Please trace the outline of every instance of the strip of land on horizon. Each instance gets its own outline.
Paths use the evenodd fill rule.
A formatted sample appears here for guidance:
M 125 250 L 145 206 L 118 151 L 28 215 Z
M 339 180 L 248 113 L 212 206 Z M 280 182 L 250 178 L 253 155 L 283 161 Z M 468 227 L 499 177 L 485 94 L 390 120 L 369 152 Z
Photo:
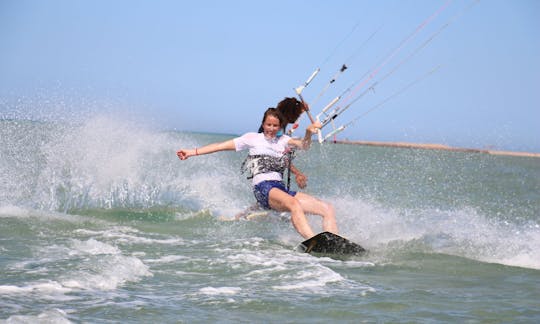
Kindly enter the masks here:
M 493 155 L 519 156 L 524 157 L 540 157 L 540 153 L 523 152 L 515 151 L 506 151 L 486 149 L 463 148 L 453 147 L 447 145 L 439 144 L 426 144 L 418 143 L 396 142 L 387 142 L 365 141 L 336 140 L 331 142 L 338 144 L 349 144 L 371 146 L 397 147 L 402 148 L 414 148 L 421 149 L 440 150 L 460 152 L 464 152 L 481 153 Z

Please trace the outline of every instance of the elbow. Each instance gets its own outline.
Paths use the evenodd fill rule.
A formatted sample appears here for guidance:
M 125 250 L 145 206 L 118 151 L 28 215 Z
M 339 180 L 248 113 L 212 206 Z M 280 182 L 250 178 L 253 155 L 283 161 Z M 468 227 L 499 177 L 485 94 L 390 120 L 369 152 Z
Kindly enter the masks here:
M 308 150 L 311 146 L 311 142 L 312 144 L 311 138 L 307 138 L 302 141 L 302 149 L 304 150 Z

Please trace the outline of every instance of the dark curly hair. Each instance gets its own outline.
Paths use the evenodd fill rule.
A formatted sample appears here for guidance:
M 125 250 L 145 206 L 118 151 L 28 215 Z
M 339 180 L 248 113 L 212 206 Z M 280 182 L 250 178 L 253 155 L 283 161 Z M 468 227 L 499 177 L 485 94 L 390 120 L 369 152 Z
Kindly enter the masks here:
M 283 116 L 286 122 L 281 124 L 284 125 L 291 123 L 294 123 L 302 113 L 304 109 L 303 103 L 297 99 L 293 97 L 287 97 L 278 103 L 276 108 Z

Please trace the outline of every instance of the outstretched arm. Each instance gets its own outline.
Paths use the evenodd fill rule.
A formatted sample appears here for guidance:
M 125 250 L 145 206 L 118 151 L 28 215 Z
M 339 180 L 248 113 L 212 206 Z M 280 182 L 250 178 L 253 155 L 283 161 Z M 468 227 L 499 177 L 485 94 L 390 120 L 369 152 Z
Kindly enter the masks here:
M 233 139 L 223 142 L 215 143 L 204 146 L 200 148 L 190 149 L 181 149 L 177 151 L 177 155 L 180 160 L 185 160 L 190 157 L 193 156 L 213 153 L 215 152 L 229 150 L 235 150 L 235 145 Z

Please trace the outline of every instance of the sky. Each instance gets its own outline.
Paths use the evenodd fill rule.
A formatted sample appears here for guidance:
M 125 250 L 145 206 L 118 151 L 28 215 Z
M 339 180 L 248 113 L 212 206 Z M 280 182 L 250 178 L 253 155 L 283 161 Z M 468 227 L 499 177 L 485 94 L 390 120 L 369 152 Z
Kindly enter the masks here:
M 163 128 L 181 131 L 238 134 L 257 130 L 264 111 L 284 98 L 296 95 L 294 89 L 304 83 L 317 67 L 321 71 L 301 93 L 316 116 L 335 97 L 349 89 L 335 107 L 350 107 L 333 121 L 335 127 L 347 125 L 346 129 L 337 135 L 337 139 L 398 142 L 437 143 L 460 147 L 540 152 L 540 1 L 534 0 L 395 0 L 298 0 L 246 1 L 236 0 L 164 1 L 0 0 L 0 118 L 63 118 L 92 110 L 114 112 L 127 118 L 137 116 Z M 332 83 L 328 83 L 344 63 L 349 68 Z M 308 124 L 308 117 L 302 116 L 300 129 Z M 334 126 L 328 125 L 322 131 L 327 134 Z

